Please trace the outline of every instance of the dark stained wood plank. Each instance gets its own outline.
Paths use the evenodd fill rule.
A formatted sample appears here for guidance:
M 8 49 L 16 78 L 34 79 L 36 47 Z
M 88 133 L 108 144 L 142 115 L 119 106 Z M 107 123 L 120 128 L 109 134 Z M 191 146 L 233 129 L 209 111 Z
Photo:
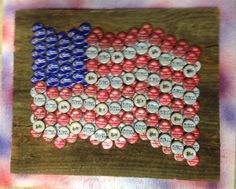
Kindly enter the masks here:
M 27 10 L 16 12 L 15 58 L 14 71 L 14 112 L 11 169 L 12 173 L 32 173 L 55 174 L 84 175 L 103 175 L 160 178 L 168 178 L 217 181 L 219 179 L 220 169 L 219 111 L 218 94 L 219 85 L 218 50 L 218 36 L 219 26 L 218 9 L 214 8 L 198 8 L 194 9 L 159 9 L 125 10 Z M 88 22 L 95 26 L 101 26 L 107 31 L 115 32 L 122 31 L 126 31 L 132 26 L 138 26 L 145 22 L 150 22 L 156 27 L 161 27 L 169 34 L 174 34 L 179 39 L 185 38 L 192 44 L 199 44 L 202 48 L 202 52 L 201 61 L 203 66 L 200 73 L 202 78 L 200 85 L 201 93 L 200 100 L 201 104 L 200 117 L 201 138 L 199 140 L 201 147 L 200 152 L 201 162 L 199 166 L 192 168 L 183 163 L 176 162 L 171 155 L 164 155 L 160 149 L 156 150 L 150 147 L 149 143 L 141 141 L 134 145 L 129 145 L 123 150 L 113 149 L 109 151 L 102 150 L 100 146 L 92 146 L 86 141 L 79 141 L 75 144 L 66 146 L 66 148 L 62 150 L 55 149 L 41 140 L 35 140 L 30 137 L 29 132 L 31 125 L 29 118 L 31 114 L 30 109 L 31 98 L 29 94 L 31 86 L 30 78 L 32 74 L 31 67 L 32 60 L 31 55 L 32 47 L 30 41 L 32 36 L 31 29 L 31 25 L 36 21 L 42 22 L 47 26 L 54 27 L 59 31 L 66 31 L 71 28 L 77 26 L 83 22 Z

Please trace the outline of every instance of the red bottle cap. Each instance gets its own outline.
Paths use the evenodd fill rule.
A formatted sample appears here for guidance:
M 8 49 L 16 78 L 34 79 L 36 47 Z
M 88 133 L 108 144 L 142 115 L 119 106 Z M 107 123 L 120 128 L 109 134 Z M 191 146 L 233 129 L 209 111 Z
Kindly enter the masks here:
M 123 90 L 122 91 L 122 95 L 126 98 L 132 98 L 134 95 L 135 91 L 133 87 L 129 86 L 124 86 Z
M 94 97 L 96 95 L 97 91 L 97 87 L 94 85 L 88 85 L 84 90 L 85 94 L 89 97 Z
M 160 44 L 162 40 L 162 37 L 158 34 L 155 33 L 151 34 L 151 35 L 149 39 L 149 43 L 152 45 L 156 46 Z
M 147 56 L 144 56 L 140 55 L 136 57 L 135 61 L 136 65 L 135 63 L 136 67 L 140 68 L 144 68 L 148 63 L 148 59 Z
M 163 29 L 159 28 L 155 28 L 157 29 L 154 29 L 153 33 L 159 34 L 163 39 L 165 34 L 165 33 Z
M 119 51 L 123 50 L 124 46 L 124 41 L 121 39 L 118 38 L 116 39 L 112 42 L 112 47 L 115 49 L 113 50 Z
M 149 32 L 147 33 L 150 34 L 153 32 L 153 28 L 152 24 L 148 23 L 144 23 L 143 25 L 142 23 L 141 29 L 145 29 Z
M 51 99 L 56 99 L 58 96 L 59 95 L 58 90 L 56 87 L 50 87 L 46 92 L 48 98 Z
M 165 66 L 165 67 L 160 68 L 160 78 L 165 79 L 167 79 L 171 77 L 172 73 L 172 69 L 169 67 Z
M 112 90 L 110 93 L 110 97 L 109 95 L 111 101 L 116 102 L 118 102 L 121 98 L 121 92 L 119 90 L 113 89 Z
M 190 51 L 186 54 L 185 55 L 185 61 L 190 64 L 195 64 L 197 61 L 198 57 L 196 53 L 191 51 Z
M 127 46 L 131 46 L 135 45 L 137 38 L 134 34 L 129 33 L 126 37 L 124 43 L 125 41 L 125 45 Z
M 171 51 L 173 48 L 173 43 L 169 41 L 164 41 L 162 42 L 160 47 L 162 52 L 166 53 Z
M 183 141 L 184 145 L 188 146 L 192 146 L 195 142 L 195 138 L 194 134 L 190 133 L 186 133 L 183 137 Z
M 90 123 L 94 122 L 96 115 L 95 111 L 91 110 L 92 111 L 85 111 L 84 116 L 84 118 L 85 122 Z
M 108 66 L 103 64 L 104 65 L 99 65 L 98 70 L 99 71 L 97 71 L 100 76 L 107 76 L 110 72 L 109 67 Z
M 172 137 L 177 140 L 181 139 L 183 136 L 183 128 L 180 126 L 174 126 L 172 127 L 170 132 Z
M 143 93 L 147 92 L 147 88 L 148 90 L 147 86 L 147 82 L 138 82 L 136 83 L 134 88 L 135 88 L 136 93 L 141 94 L 145 94 Z
M 198 74 L 195 75 L 191 78 L 194 79 L 194 80 L 196 84 L 197 85 L 198 85 L 201 79 L 200 75 Z
M 73 85 L 72 90 L 75 95 L 79 95 L 83 93 L 83 85 L 81 83 L 77 83 Z
M 184 76 L 183 72 L 179 71 L 174 71 L 172 75 L 172 81 L 176 83 L 180 83 L 184 80 L 185 76 Z
M 99 39 L 97 35 L 94 33 L 92 33 L 88 35 L 86 39 L 86 41 L 90 44 L 88 45 L 93 45 L 97 44 Z
M 196 166 L 200 163 L 200 159 L 198 155 L 197 155 L 193 158 L 195 159 L 189 160 L 187 160 L 187 164 L 190 166 Z
M 95 72 L 97 70 L 99 62 L 97 60 L 93 59 L 89 59 L 86 63 L 86 69 L 91 72 Z
M 135 63 L 131 60 L 124 60 L 123 64 L 122 62 L 123 70 L 127 72 L 132 72 L 133 71 L 135 67 Z
M 196 87 L 196 83 L 194 79 L 192 78 L 187 78 L 189 79 L 185 79 L 183 82 L 183 86 L 186 90 L 187 91 L 191 91 Z
M 110 40 L 107 38 L 103 37 L 103 38 L 99 40 L 99 45 L 100 49 L 105 50 L 109 49 L 109 48 L 111 45 Z
M 183 57 L 185 54 L 187 50 L 187 48 L 183 46 L 178 45 L 176 46 L 175 47 L 173 51 L 174 56 L 178 57 L 179 58 Z
M 159 98 L 159 103 L 164 106 L 165 106 L 169 105 L 172 99 L 172 95 L 167 93 L 162 93 Z
M 172 152 L 172 151 L 170 147 L 162 146 L 162 151 L 163 153 L 168 155 L 173 153 Z
M 121 75 L 123 70 L 122 71 L 122 66 L 119 64 L 115 64 L 111 66 L 110 71 L 113 76 L 120 76 Z
M 109 125 L 112 127 L 118 127 L 120 125 L 121 121 L 120 117 L 117 115 L 111 115 L 109 119 L 108 120 Z
M 137 34 L 137 39 L 140 41 L 146 41 L 147 40 L 149 36 L 149 32 L 145 29 L 140 29 Z
M 106 127 L 108 123 L 107 119 L 103 116 L 98 116 L 95 120 L 96 126 L 99 128 L 105 128 Z
M 147 66 L 149 71 L 153 73 L 156 72 L 158 72 L 160 68 L 160 65 L 158 60 L 151 60 L 148 64 Z
M 97 93 L 97 100 L 100 102 L 105 102 L 109 99 L 109 95 L 107 91 L 108 90 L 99 90 Z
M 182 46 L 186 48 L 186 50 L 189 46 L 187 41 L 183 39 L 181 39 L 177 41 L 176 46 Z
M 171 42 L 174 46 L 176 43 L 176 37 L 172 35 L 167 35 L 165 38 L 165 40 Z
M 181 112 L 182 111 L 184 107 L 184 103 L 182 99 L 174 99 L 172 102 L 171 107 L 173 111 L 177 112 Z
M 125 124 L 132 124 L 134 120 L 134 116 L 133 113 L 129 112 L 125 112 L 122 117 L 122 122 Z
M 55 114 L 53 113 L 48 113 L 45 118 L 45 121 L 46 125 L 51 126 L 55 125 L 57 121 L 57 118 Z
M 197 100 L 193 105 L 197 113 L 199 111 L 200 107 L 200 102 Z
M 37 119 L 41 119 L 45 118 L 46 114 L 46 110 L 42 107 L 37 107 L 33 113 L 35 118 Z
M 137 108 L 134 114 L 135 118 L 138 120 L 146 120 L 147 116 L 147 112 L 145 108 Z
M 34 87 L 36 92 L 39 93 L 44 93 L 45 92 L 47 88 L 46 83 L 42 81 L 39 81 L 35 83 Z
M 194 135 L 197 140 L 200 136 L 200 129 L 197 127 L 196 127 L 193 132 Z
M 128 143 L 133 144 L 137 143 L 139 139 L 139 135 L 137 133 L 133 133 L 135 134 L 130 138 L 127 138 Z
M 69 143 L 75 143 L 77 141 L 78 135 L 71 133 L 70 133 L 69 137 L 65 140 Z
M 102 143 L 102 148 L 108 150 L 106 149 L 111 149 L 113 145 L 113 141 L 110 139 L 109 138 L 105 139 Z
M 197 56 L 198 58 L 200 56 L 201 52 L 201 48 L 197 46 L 191 46 L 189 50 L 189 52 L 194 52 Z
M 142 133 L 144 134 L 139 134 L 140 139 L 144 141 L 148 140 L 146 133 Z
M 60 114 L 58 117 L 58 124 L 62 126 L 65 126 L 69 124 L 70 119 L 68 115 L 69 114 Z
M 184 154 L 174 154 L 174 158 L 175 160 L 180 162 L 185 160 L 184 156 L 182 155 Z
M 54 140 L 54 147 L 60 149 L 64 148 L 66 144 L 66 140 L 64 139 L 62 139 L 58 137 Z
M 119 139 L 115 141 L 115 146 L 118 148 L 123 149 L 125 147 L 126 143 L 127 143 L 125 138 L 124 137 L 120 137 Z
M 194 118 L 195 114 L 196 116 L 196 111 L 194 107 L 191 105 L 187 106 L 185 106 L 184 110 L 184 114 L 186 118 Z
M 162 145 L 160 144 L 158 139 L 154 140 L 151 140 L 150 143 L 153 148 L 158 148 Z
M 92 29 L 91 32 L 92 33 L 97 35 L 99 39 L 101 39 L 103 35 L 103 29 L 99 28 L 100 27 L 96 27 Z
M 155 114 L 149 114 L 147 118 L 147 123 L 146 121 L 147 126 L 154 127 L 156 127 L 158 125 L 159 119 L 157 115 Z
M 95 137 L 95 135 L 91 135 L 89 141 L 90 139 L 90 143 L 93 145 L 97 145 L 100 144 L 100 141 L 97 141 Z
M 154 100 L 158 98 L 160 93 L 159 89 L 156 87 L 150 87 L 148 90 L 148 91 L 147 95 L 150 100 Z
M 62 88 L 60 92 L 60 96 L 62 99 L 67 100 L 71 97 L 72 93 L 72 91 L 68 88 Z
M 33 128 L 31 128 L 30 131 L 31 136 L 34 138 L 39 138 L 42 134 L 43 133 L 39 133 L 35 132 Z
M 79 138 L 83 140 L 87 139 L 89 136 L 90 135 L 86 135 L 85 132 L 84 134 L 82 130 L 78 135 Z
M 168 132 L 171 128 L 172 125 L 170 121 L 166 120 L 161 120 L 159 124 L 159 130 L 164 133 Z
M 105 33 L 104 37 L 108 39 L 110 39 L 108 40 L 112 43 L 113 42 L 115 38 L 115 34 L 111 33 L 112 32 L 109 32 Z
M 70 114 L 71 119 L 74 121 L 78 121 L 82 118 L 83 114 L 82 116 L 82 111 L 79 109 L 73 109 Z

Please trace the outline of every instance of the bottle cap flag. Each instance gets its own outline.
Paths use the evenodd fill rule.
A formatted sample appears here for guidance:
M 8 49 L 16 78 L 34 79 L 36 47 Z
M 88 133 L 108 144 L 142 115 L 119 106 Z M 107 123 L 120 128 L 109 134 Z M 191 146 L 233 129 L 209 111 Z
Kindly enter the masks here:
M 47 28 L 43 23 L 35 23 L 32 27 L 33 36 L 32 41 L 32 68 L 33 74 L 31 78 L 32 86 L 30 93 L 32 97 L 31 107 L 32 111 L 30 132 L 33 138 L 42 138 L 48 143 L 52 142 L 55 148 L 62 149 L 68 144 L 75 143 L 77 139 L 88 139 L 92 145 L 100 145 L 105 150 L 115 148 L 122 149 L 127 145 L 133 145 L 140 141 L 148 141 L 154 150 L 161 150 L 166 154 L 174 154 L 175 161 L 185 161 L 188 166 L 196 166 L 200 163 L 199 150 L 201 145 L 196 141 L 200 135 L 199 125 L 200 119 L 198 115 L 200 107 L 199 96 L 201 91 L 197 86 L 200 81 L 199 71 L 202 65 L 199 59 L 202 50 L 196 45 L 191 45 L 184 39 L 178 40 L 174 35 L 165 35 L 164 29 L 154 28 L 152 24 L 146 23 L 138 27 L 130 27 L 127 33 L 122 31 L 117 33 L 106 32 L 100 27 L 94 27 L 88 23 L 81 23 L 78 28 L 73 28 L 66 32 L 58 32 L 52 28 Z

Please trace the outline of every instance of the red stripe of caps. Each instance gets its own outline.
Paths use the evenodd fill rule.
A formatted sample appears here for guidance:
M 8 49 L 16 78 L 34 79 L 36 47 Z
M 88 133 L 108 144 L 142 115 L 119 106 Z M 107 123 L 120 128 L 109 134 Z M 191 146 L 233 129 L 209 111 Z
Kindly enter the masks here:
M 120 117 L 117 115 L 111 115 L 109 119 L 108 120 L 109 125 L 112 127 L 118 127 L 120 125 L 121 121 Z
M 147 56 L 144 56 L 140 55 L 136 57 L 135 62 L 136 67 L 140 68 L 144 68 L 148 63 L 148 59 Z
M 194 118 L 195 114 L 196 116 L 196 111 L 194 107 L 191 105 L 187 106 L 185 106 L 184 109 L 184 116 L 187 118 Z
M 184 107 L 184 103 L 182 99 L 174 99 L 172 102 L 171 107 L 173 111 L 178 112 L 182 111 Z
M 145 108 L 137 108 L 134 114 L 135 118 L 138 120 L 145 120 L 147 117 L 147 112 Z
M 33 113 L 35 118 L 37 119 L 41 119 L 45 118 L 46 114 L 46 112 L 45 108 L 41 107 L 37 107 Z
M 201 52 L 201 48 L 195 45 L 193 46 L 191 46 L 189 50 L 189 52 L 194 52 L 197 56 L 198 58 L 200 56 Z
M 150 87 L 148 90 L 148 91 L 147 95 L 149 99 L 154 100 L 159 97 L 160 92 L 158 88 L 156 87 Z
M 111 74 L 114 76 L 120 76 L 121 75 L 123 70 L 122 69 L 122 65 L 120 64 L 113 64 L 110 69 Z
M 113 50 L 119 51 L 123 49 L 124 47 L 124 40 L 122 39 L 118 39 L 120 38 L 116 39 L 112 42 L 112 47 L 115 49 Z
M 97 93 L 97 100 L 100 102 L 105 102 L 109 99 L 109 95 L 107 91 L 108 90 L 99 90 Z
M 172 75 L 172 81 L 176 83 L 180 83 L 184 80 L 185 76 L 184 76 L 183 72 L 179 71 L 174 71 Z
M 140 41 L 146 41 L 147 40 L 149 36 L 149 32 L 145 29 L 140 29 L 137 34 L 137 39 Z
M 90 60 L 86 61 L 86 67 L 88 71 L 93 72 L 97 70 L 99 62 L 97 60 L 93 59 L 88 59 Z
M 85 121 L 85 122 L 90 123 L 92 123 L 95 119 L 96 115 L 95 111 L 91 110 L 90 112 L 89 110 L 84 112 L 84 117 L 83 117 Z
M 62 126 L 65 126 L 69 124 L 70 119 L 68 115 L 69 114 L 60 114 L 58 117 L 58 124 Z
M 50 99 L 54 99 L 58 97 L 59 93 L 57 88 L 55 87 L 50 87 L 46 92 L 48 98 Z
M 171 77 L 172 73 L 172 69 L 170 67 L 166 66 L 162 67 L 160 69 L 160 78 L 165 79 L 169 79 L 167 78 Z
M 149 39 L 149 42 L 150 44 L 155 46 L 160 44 L 162 40 L 162 37 L 158 34 L 155 33 L 151 34 L 151 35 Z
M 103 29 L 99 28 L 100 27 L 96 27 L 92 29 L 91 32 L 92 33 L 96 34 L 97 35 L 99 39 L 101 39 L 103 35 Z
M 96 45 L 94 44 L 98 43 L 99 38 L 98 37 L 95 33 L 92 33 L 88 35 L 86 39 L 86 40 L 89 44 L 90 45 Z
M 124 60 L 123 64 L 122 62 L 123 70 L 127 72 L 132 72 L 133 71 L 135 67 L 135 63 L 133 61 L 129 60 Z
M 75 95 L 79 95 L 83 93 L 83 85 L 81 83 L 77 83 L 73 85 L 72 90 Z
M 135 45 L 137 38 L 134 34 L 128 34 L 125 39 L 124 41 L 126 46 L 131 46 Z
M 66 140 L 64 139 L 62 139 L 58 137 L 54 140 L 54 147 L 60 149 L 64 148 L 66 144 Z
M 100 76 L 107 76 L 109 73 L 110 72 L 109 67 L 108 65 L 99 65 L 98 70 L 97 71 Z
M 108 123 L 107 119 L 103 116 L 98 116 L 95 120 L 95 122 L 98 128 L 105 128 L 106 127 Z
M 125 138 L 123 137 L 121 137 L 115 141 L 115 146 L 118 148 L 123 149 L 125 147 L 126 143 L 127 143 Z
M 195 64 L 197 62 L 198 58 L 197 54 L 194 52 L 191 51 L 185 54 L 185 59 L 187 63 L 191 64 Z
M 171 128 L 172 125 L 170 121 L 166 120 L 161 120 L 159 124 L 159 130 L 164 133 L 168 132 Z
M 83 115 L 81 110 L 79 109 L 73 109 L 70 114 L 71 119 L 74 121 L 79 121 L 82 117 Z
M 103 38 L 99 40 L 99 44 L 98 44 L 100 48 L 100 49 L 105 50 L 109 49 L 111 45 L 110 40 L 107 38 L 103 37 Z
M 118 102 L 121 98 L 121 92 L 119 90 L 113 89 L 112 89 L 110 93 L 110 97 L 109 95 L 111 101 L 116 102 Z
M 147 88 L 148 90 L 147 86 L 147 82 L 136 82 L 135 87 L 134 86 L 136 93 L 141 94 L 145 94 L 143 93 L 147 92 Z
M 48 113 L 46 116 L 44 122 L 45 120 L 46 125 L 51 126 L 55 125 L 57 122 L 57 118 L 55 114 L 53 113 Z
M 187 160 L 187 164 L 190 166 L 196 166 L 200 163 L 200 159 L 198 155 L 197 155 L 191 160 Z
M 94 97 L 95 96 L 97 91 L 97 87 L 94 85 L 88 85 L 84 90 L 85 94 L 89 97 Z
M 184 145 L 188 146 L 192 146 L 195 142 L 195 136 L 191 133 L 186 133 L 183 137 L 183 141 Z
M 137 143 L 139 139 L 139 135 L 136 133 L 135 132 L 131 138 L 127 138 L 128 143 L 133 144 Z
M 153 148 L 159 148 L 161 145 L 158 139 L 154 140 L 151 140 L 150 143 Z
M 180 126 L 174 126 L 172 127 L 170 132 L 172 137 L 177 140 L 181 139 L 183 136 L 183 128 Z
M 68 88 L 62 88 L 60 92 L 60 96 L 62 99 L 67 100 L 71 97 L 72 93 L 72 91 Z
M 165 93 L 164 93 L 160 95 L 159 99 L 159 103 L 164 106 L 165 106 L 169 105 L 172 100 L 172 98 L 173 98 L 171 94 Z
M 134 120 L 134 116 L 133 113 L 129 112 L 125 112 L 122 117 L 122 122 L 125 124 L 132 124 Z
M 154 127 L 156 127 L 158 125 L 159 119 L 157 115 L 155 114 L 149 114 L 147 118 L 147 123 L 146 121 L 147 126 Z
M 124 86 L 123 90 L 122 91 L 122 95 L 126 98 L 132 98 L 134 95 L 135 91 L 133 87 L 129 86 Z
M 41 81 L 37 81 L 39 82 L 36 82 L 34 88 L 35 86 L 35 91 L 38 93 L 44 93 L 45 92 L 47 87 L 45 82 Z
M 116 34 L 116 37 L 123 40 L 126 38 L 127 34 L 126 32 L 120 32 Z

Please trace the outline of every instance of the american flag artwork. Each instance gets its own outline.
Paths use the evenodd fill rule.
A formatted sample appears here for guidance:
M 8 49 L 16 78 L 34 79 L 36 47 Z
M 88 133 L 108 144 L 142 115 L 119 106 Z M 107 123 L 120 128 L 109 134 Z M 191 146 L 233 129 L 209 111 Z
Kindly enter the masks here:
M 107 150 L 113 148 L 122 149 L 128 144 L 134 144 L 145 140 L 155 151 L 159 148 L 166 154 L 171 154 L 176 161 L 185 161 L 190 166 L 197 166 L 200 161 L 198 153 L 200 146 L 197 140 L 200 136 L 199 125 L 200 119 L 198 115 L 200 104 L 198 99 L 200 92 L 198 86 L 200 79 L 199 72 L 201 65 L 199 59 L 201 52 L 200 48 L 195 45 L 190 46 L 188 42 L 183 39 L 177 40 L 174 35 L 166 35 L 163 29 L 155 28 L 149 23 L 145 23 L 140 26 L 132 27 L 126 32 L 122 31 L 116 33 L 106 32 L 100 27 L 93 27 L 87 23 L 82 23 L 77 27 L 73 28 L 66 32 L 57 32 L 54 28 L 46 27 L 41 23 L 35 23 L 32 27 L 33 34 L 32 43 L 33 47 L 32 54 L 32 88 L 30 92 L 32 99 L 31 107 L 32 111 L 31 119 L 32 125 L 30 132 L 34 138 L 40 138 L 60 149 L 79 140 L 88 140 L 93 145 L 98 145 Z

